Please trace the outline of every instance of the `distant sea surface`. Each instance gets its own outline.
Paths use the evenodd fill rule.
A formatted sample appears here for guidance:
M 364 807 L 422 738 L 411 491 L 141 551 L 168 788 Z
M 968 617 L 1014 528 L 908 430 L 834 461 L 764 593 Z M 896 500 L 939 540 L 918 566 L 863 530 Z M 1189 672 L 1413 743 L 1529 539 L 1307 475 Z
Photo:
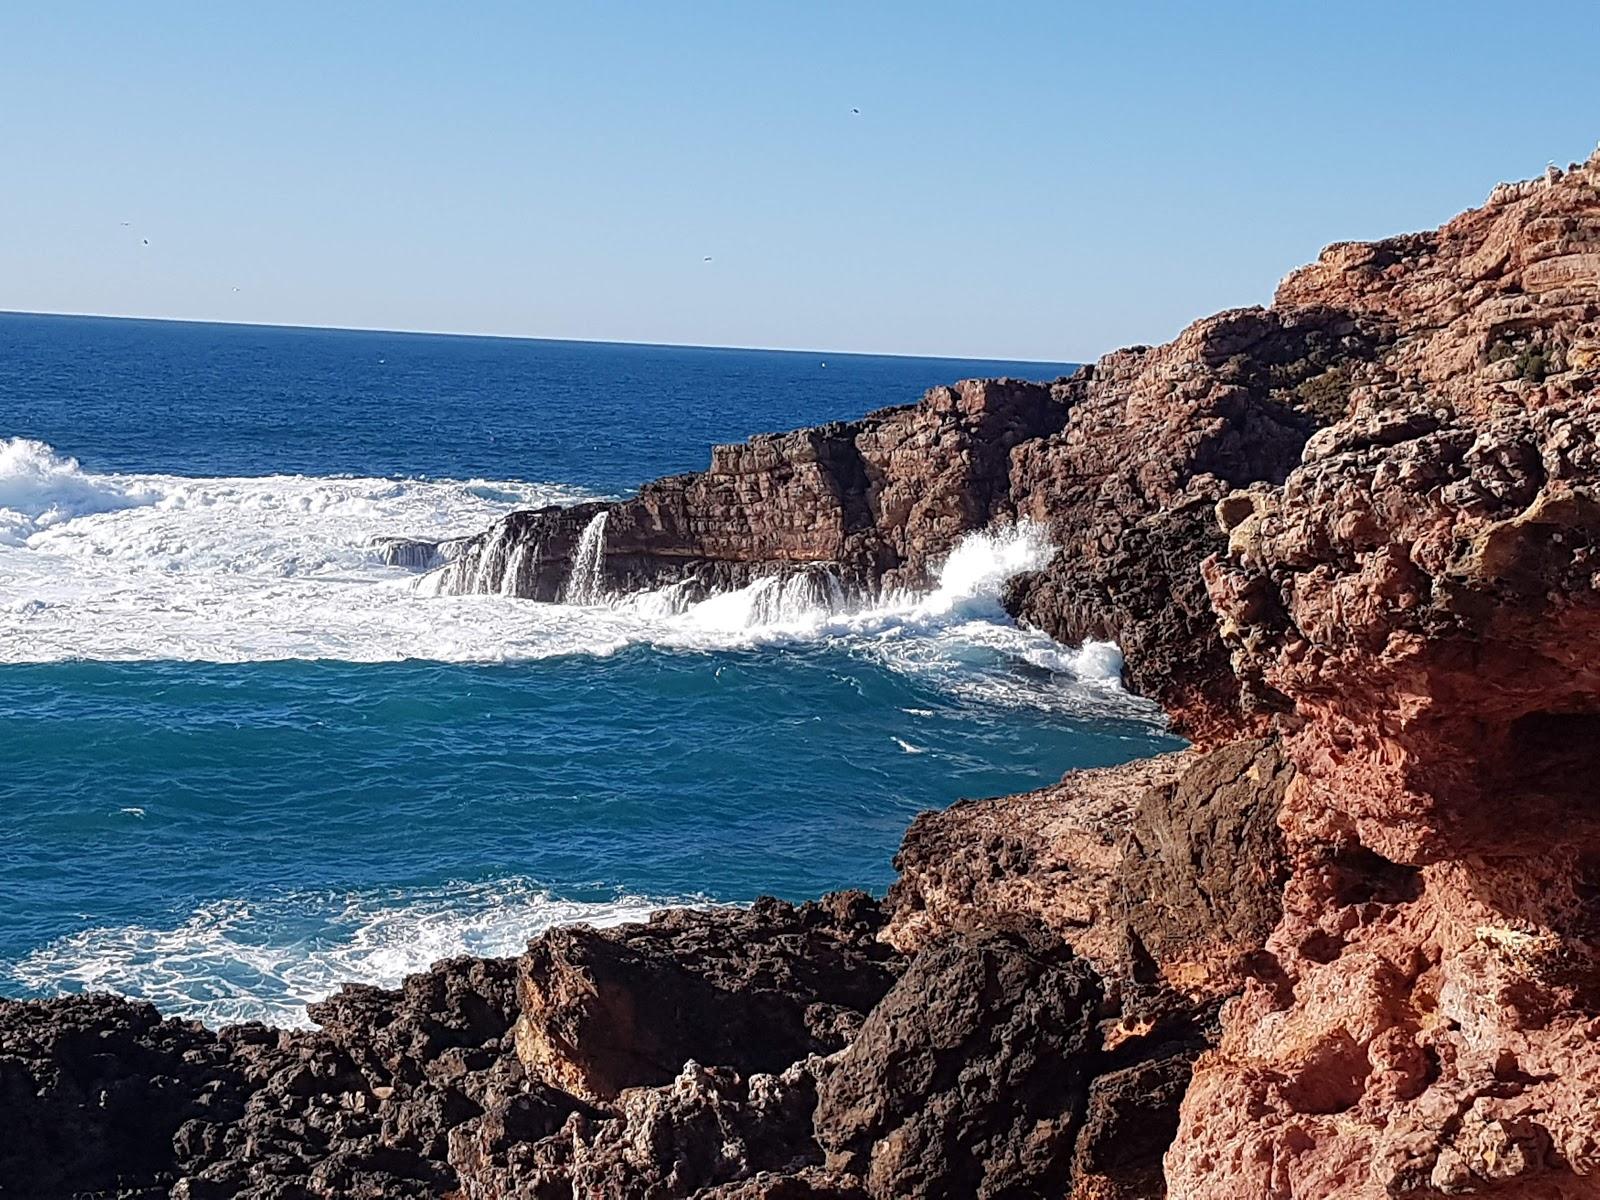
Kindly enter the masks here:
M 977 375 L 1054 379 L 1067 365 L 453 337 L 0 314 L 0 994 L 28 996 L 94 988 L 116 990 L 213 1023 L 246 1018 L 302 1023 L 304 1003 L 351 979 L 388 984 L 448 953 L 513 953 L 552 921 L 628 921 L 667 903 L 746 903 L 764 892 L 799 899 L 847 885 L 882 891 L 903 829 L 917 810 L 1047 784 L 1072 767 L 1110 764 L 1175 745 L 1150 708 L 1120 691 L 1114 647 L 1063 647 L 1010 624 L 995 599 L 1004 576 L 1050 554 L 1036 532 L 973 537 L 957 551 L 930 595 L 851 613 L 773 613 L 737 594 L 669 615 L 634 597 L 579 608 L 494 596 L 428 597 L 372 551 L 373 537 L 470 534 L 513 508 L 623 495 L 657 475 L 705 467 L 710 445 L 913 402 L 927 387 Z

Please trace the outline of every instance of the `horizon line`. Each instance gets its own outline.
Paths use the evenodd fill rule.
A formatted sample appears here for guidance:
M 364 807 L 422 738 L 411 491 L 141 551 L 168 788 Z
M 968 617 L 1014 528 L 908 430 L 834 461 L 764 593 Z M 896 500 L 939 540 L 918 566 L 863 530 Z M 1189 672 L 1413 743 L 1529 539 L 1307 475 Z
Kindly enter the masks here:
M 0 308 L 0 317 L 34 317 L 148 322 L 316 332 L 387 334 L 388 335 L 617 346 L 646 348 L 827 355 L 842 357 L 869 357 L 1081 367 L 1085 362 L 1066 359 L 1010 357 L 988 355 L 928 354 L 773 346 L 753 346 L 597 338 L 572 338 L 443 330 L 403 329 L 369 326 L 324 325 L 71 311 L 10 309 Z

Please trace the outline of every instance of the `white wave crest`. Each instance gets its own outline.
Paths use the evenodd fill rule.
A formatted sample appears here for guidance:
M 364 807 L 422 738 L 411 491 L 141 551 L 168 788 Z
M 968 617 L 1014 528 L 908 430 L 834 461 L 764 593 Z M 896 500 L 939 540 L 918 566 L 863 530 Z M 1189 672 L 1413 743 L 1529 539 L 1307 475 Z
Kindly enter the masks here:
M 59 455 L 44 442 L 22 438 L 0 439 L 0 545 L 24 546 L 34 534 L 83 516 L 120 510 L 154 502 L 155 493 L 105 477 L 85 474 L 75 459 Z
M 5 442 L 13 466 L 9 496 L 27 495 L 26 538 L 0 536 L 0 662 L 45 662 L 69 659 L 243 662 L 287 659 L 493 661 L 610 654 L 633 644 L 699 651 L 821 643 L 869 658 L 966 699 L 1092 712 L 1133 704 L 1116 686 L 1122 663 L 1114 645 L 1092 643 L 1073 650 L 1011 623 L 998 602 L 1006 578 L 1044 565 L 1054 552 L 1042 528 L 1026 523 L 969 535 L 957 543 L 928 594 L 891 596 L 871 604 L 847 595 L 836 577 L 821 567 L 758 580 L 739 590 L 704 598 L 685 585 L 617 599 L 601 596 L 593 569 L 584 571 L 573 604 L 538 604 L 501 595 L 427 595 L 415 574 L 387 564 L 375 543 L 400 536 L 435 541 L 473 534 L 514 509 L 594 498 L 579 488 L 531 483 L 282 476 L 201 478 L 89 474 L 40 442 Z M 585 540 L 597 561 L 605 525 L 597 518 Z
M 1055 552 L 1043 527 L 1025 522 L 964 535 L 938 571 L 932 592 L 888 597 L 876 604 L 853 603 L 835 579 L 820 569 L 758 580 L 744 588 L 691 603 L 682 602 L 683 588 L 676 587 L 619 599 L 596 619 L 634 617 L 648 622 L 631 639 L 694 650 L 825 644 L 871 659 L 950 694 L 982 703 L 1047 708 L 1086 714 L 1154 718 L 1155 709 L 1121 690 L 1122 656 L 1114 644 L 1100 641 L 1067 648 L 1041 633 L 1014 625 L 999 601 L 1005 582 L 1017 573 L 1044 567 Z
M 527 941 L 550 927 L 582 921 L 601 927 L 645 920 L 654 910 L 671 905 L 708 903 L 703 897 L 658 900 L 620 892 L 609 900 L 587 902 L 557 897 L 530 880 L 514 878 L 485 883 L 458 883 L 428 889 L 342 893 L 286 892 L 261 900 L 227 899 L 205 904 L 168 927 L 137 925 L 88 929 L 57 940 L 0 969 L 0 975 L 32 995 L 105 990 L 156 1003 L 165 1014 L 198 1019 L 212 1026 L 253 1019 L 280 1026 L 308 1026 L 305 1006 L 349 982 L 395 987 L 408 975 L 454 955 L 507 956 L 521 953 Z

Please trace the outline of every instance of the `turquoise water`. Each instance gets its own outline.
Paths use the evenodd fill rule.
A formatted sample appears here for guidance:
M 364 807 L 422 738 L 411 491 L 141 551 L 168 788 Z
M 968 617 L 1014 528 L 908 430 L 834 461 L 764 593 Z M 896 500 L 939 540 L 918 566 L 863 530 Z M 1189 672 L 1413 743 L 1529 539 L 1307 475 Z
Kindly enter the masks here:
M 633 919 L 664 902 L 745 902 L 766 891 L 797 898 L 844 885 L 884 888 L 904 825 L 921 808 L 1048 783 L 1070 767 L 1114 763 L 1172 744 L 1145 708 L 1119 691 L 1111 649 L 1070 650 L 1009 625 L 994 602 L 999 579 L 1038 545 L 981 537 L 962 549 L 935 594 L 882 609 L 772 621 L 731 597 L 695 613 L 664 615 L 624 597 L 596 607 L 541 605 L 497 596 L 426 598 L 370 551 L 375 535 L 470 532 L 515 506 L 617 494 L 660 472 L 704 466 L 708 443 L 908 401 L 930 384 L 973 374 L 1055 375 L 1065 367 L 443 338 L 0 316 L 0 450 L 0 990 L 14 995 L 108 986 L 205 1019 L 300 1019 L 300 1005 L 348 977 L 389 982 L 447 952 L 510 952 L 551 921 Z

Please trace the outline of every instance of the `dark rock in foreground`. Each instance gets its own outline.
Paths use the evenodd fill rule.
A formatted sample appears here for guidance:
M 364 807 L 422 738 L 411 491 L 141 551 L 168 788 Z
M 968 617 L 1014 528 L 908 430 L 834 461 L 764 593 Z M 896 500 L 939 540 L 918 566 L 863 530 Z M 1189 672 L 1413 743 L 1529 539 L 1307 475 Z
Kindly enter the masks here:
M 1071 1148 L 1098 1046 L 1099 983 L 1092 969 L 1046 937 L 1037 946 L 1015 933 L 953 937 L 922 952 L 842 1054 L 831 1064 L 822 1084 L 815 1118 L 818 1139 L 829 1152 L 828 1166 L 860 1177 L 873 1200 L 937 1194 L 989 1197 L 1061 1194 L 1069 1180 Z
M 751 910 L 669 911 L 643 925 L 598 931 L 581 926 L 552 931 L 533 944 L 520 963 L 519 986 L 522 1016 L 516 1032 L 517 1051 L 529 1071 L 594 1101 L 612 1101 L 626 1088 L 667 1083 L 691 1060 L 731 1067 L 742 1075 L 777 1072 L 807 1056 L 839 1050 L 893 983 L 904 962 L 876 936 L 883 922 L 877 903 L 861 892 L 836 894 L 798 908 L 771 900 L 758 901 Z

